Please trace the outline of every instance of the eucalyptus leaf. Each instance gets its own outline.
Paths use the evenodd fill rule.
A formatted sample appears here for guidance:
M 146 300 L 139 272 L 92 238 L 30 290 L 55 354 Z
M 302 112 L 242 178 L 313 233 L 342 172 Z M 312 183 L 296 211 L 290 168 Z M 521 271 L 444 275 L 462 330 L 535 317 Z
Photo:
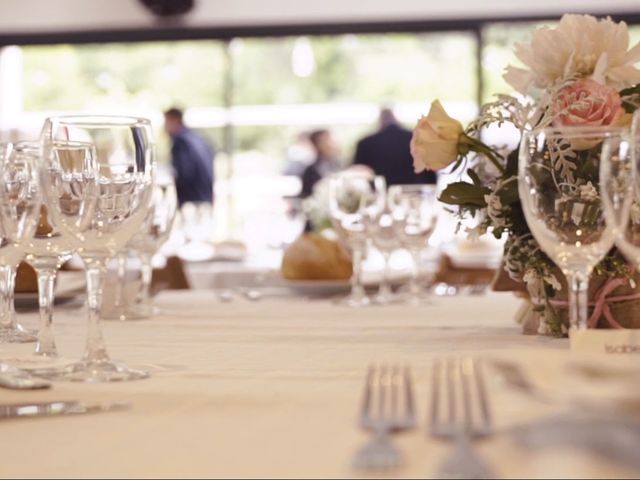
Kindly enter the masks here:
M 505 173 L 505 176 L 517 176 L 518 172 L 519 146 L 511 152 L 507 157 L 507 161 Z
M 487 206 L 484 196 L 490 193 L 490 190 L 486 187 L 481 186 L 461 181 L 452 183 L 447 186 L 440 195 L 439 200 L 444 203 L 453 205 L 457 205 L 469 208 L 483 208 Z
M 482 183 L 478 175 L 473 169 L 469 168 L 467 171 L 467 174 L 471 179 L 475 186 L 482 186 Z

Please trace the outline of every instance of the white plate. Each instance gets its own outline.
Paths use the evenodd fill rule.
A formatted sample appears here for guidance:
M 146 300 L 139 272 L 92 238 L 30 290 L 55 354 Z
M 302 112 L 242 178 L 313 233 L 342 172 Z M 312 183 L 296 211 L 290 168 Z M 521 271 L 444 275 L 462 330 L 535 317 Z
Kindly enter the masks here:
M 501 262 L 503 253 L 502 248 L 478 248 L 462 249 L 455 243 L 442 244 L 442 251 L 450 258 L 452 266 L 460 268 L 486 269 L 495 269 L 499 267 Z
M 347 280 L 282 280 L 282 286 L 299 295 L 306 296 L 330 296 L 348 293 L 350 286 L 350 282 Z
M 282 286 L 298 294 L 308 296 L 331 296 L 341 294 L 347 294 L 351 288 L 350 280 L 290 280 L 282 279 Z M 377 289 L 382 279 L 382 272 L 365 271 L 363 274 L 363 283 L 366 288 L 371 289 Z M 401 272 L 392 272 L 390 276 L 390 282 L 394 285 L 398 285 L 406 283 L 409 279 L 408 273 L 400 271 Z
M 216 261 L 239 262 L 243 261 L 246 257 L 246 250 L 242 248 L 234 248 L 230 246 L 221 245 L 217 246 L 211 243 L 205 242 L 194 242 L 181 246 L 177 255 L 184 261 L 193 263 L 200 262 L 212 262 Z

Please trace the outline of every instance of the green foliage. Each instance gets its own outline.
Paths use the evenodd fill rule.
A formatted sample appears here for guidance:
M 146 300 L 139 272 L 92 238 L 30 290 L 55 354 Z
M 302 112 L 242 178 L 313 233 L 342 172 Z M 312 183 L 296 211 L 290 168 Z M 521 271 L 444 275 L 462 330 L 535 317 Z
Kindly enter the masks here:
M 221 42 L 205 41 L 161 42 L 128 44 L 35 46 L 24 48 L 25 108 L 29 110 L 57 110 L 110 108 L 162 110 L 175 103 L 184 107 L 222 105 L 222 92 L 223 52 Z
M 473 210 L 480 208 L 485 208 L 487 205 L 484 196 L 492 191 L 488 188 L 481 185 L 460 181 L 448 184 L 441 194 L 439 200 L 444 203 L 451 205 L 457 205 L 463 208 Z

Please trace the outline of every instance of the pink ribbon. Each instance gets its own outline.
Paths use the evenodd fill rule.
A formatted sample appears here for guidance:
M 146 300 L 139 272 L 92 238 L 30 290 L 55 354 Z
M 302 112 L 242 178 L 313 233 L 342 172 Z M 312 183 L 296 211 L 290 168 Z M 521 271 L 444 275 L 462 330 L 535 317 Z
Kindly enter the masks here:
M 596 294 L 594 302 L 589 302 L 589 306 L 594 308 L 592 313 L 587 322 L 588 328 L 595 328 L 600 317 L 603 315 L 611 327 L 620 329 L 625 328 L 616 321 L 611 312 L 609 305 L 613 303 L 631 300 L 640 299 L 640 292 L 633 294 L 613 296 L 609 296 L 613 291 L 627 282 L 627 280 L 619 278 L 609 278 Z M 548 302 L 555 306 L 568 307 L 569 302 L 561 300 L 552 300 Z

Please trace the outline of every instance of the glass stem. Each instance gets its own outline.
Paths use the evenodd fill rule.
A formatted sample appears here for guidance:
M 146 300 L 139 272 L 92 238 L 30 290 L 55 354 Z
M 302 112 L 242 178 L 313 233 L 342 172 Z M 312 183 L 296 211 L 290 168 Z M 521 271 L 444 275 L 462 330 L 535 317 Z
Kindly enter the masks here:
M 10 317 L 9 320 L 11 328 L 17 329 L 21 328 L 18 324 L 17 319 L 17 315 L 15 309 L 15 303 L 14 299 L 15 295 L 15 290 L 17 271 L 17 266 L 13 266 L 10 270 L 8 281 L 8 312 Z
M 4 266 L 0 266 L 0 327 L 4 330 L 12 330 L 16 328 L 16 324 L 14 312 L 14 308 L 12 304 L 12 297 L 13 285 L 11 279 L 15 277 L 15 269 L 6 265 Z
M 151 306 L 151 287 L 153 270 L 152 265 L 152 256 L 146 253 L 139 252 L 139 256 L 141 263 L 141 279 L 142 283 L 141 290 L 140 302 L 144 309 Z
M 100 324 L 100 310 L 102 301 L 103 283 L 106 271 L 106 259 L 102 258 L 98 259 L 93 258 L 85 260 L 86 268 L 87 295 L 88 311 L 88 329 L 87 342 L 84 357 L 84 361 L 96 364 L 109 362 L 110 361 L 105 345 Z
M 582 330 L 587 328 L 588 312 L 588 297 L 589 271 L 574 271 L 569 274 L 569 282 L 570 286 L 569 293 L 569 312 L 570 328 L 575 329 Z
M 386 250 L 382 252 L 384 260 L 384 266 L 382 282 L 381 282 L 379 290 L 378 295 L 385 298 L 391 296 L 390 277 L 390 252 Z
M 359 245 L 352 247 L 352 265 L 353 271 L 351 279 L 351 297 L 356 298 L 361 298 L 365 296 L 365 292 L 362 283 L 362 278 L 361 280 L 362 272 L 363 248 Z
M 420 295 L 420 287 L 419 283 L 420 275 L 420 257 L 421 249 L 412 249 L 411 252 L 413 267 L 412 275 L 410 281 L 409 285 L 409 289 L 410 295 L 416 298 Z
M 39 303 L 39 325 L 38 338 L 35 351 L 36 355 L 47 357 L 57 357 L 57 350 L 52 327 L 53 315 L 54 287 L 57 272 L 55 268 L 38 268 L 37 272 Z
M 124 287 L 126 279 L 127 252 L 121 252 L 116 256 L 117 264 L 117 279 L 115 297 L 114 305 L 117 313 L 121 317 L 123 313 L 125 303 L 124 296 Z

